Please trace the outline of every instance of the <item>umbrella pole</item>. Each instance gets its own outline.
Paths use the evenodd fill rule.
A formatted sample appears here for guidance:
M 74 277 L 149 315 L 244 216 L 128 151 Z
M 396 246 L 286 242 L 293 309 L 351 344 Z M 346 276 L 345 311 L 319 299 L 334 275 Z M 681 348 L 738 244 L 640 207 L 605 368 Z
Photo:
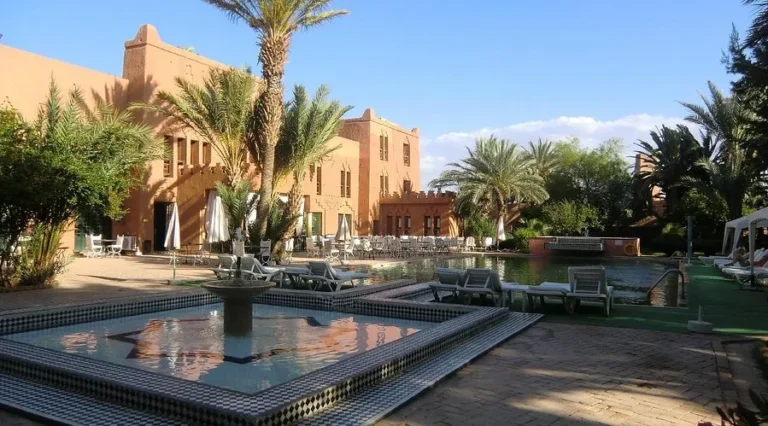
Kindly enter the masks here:
M 173 254 L 173 278 L 171 279 L 175 280 L 176 278 L 176 251 L 174 251 Z

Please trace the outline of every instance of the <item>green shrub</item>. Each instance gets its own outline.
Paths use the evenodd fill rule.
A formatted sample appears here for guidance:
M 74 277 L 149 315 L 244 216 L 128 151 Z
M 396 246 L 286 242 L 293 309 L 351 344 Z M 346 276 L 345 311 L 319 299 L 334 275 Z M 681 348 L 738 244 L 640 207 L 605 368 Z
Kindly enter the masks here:
M 466 218 L 464 222 L 464 235 L 474 237 L 477 241 L 481 241 L 485 237 L 489 237 L 495 235 L 495 229 L 494 222 L 486 216 L 474 214 Z
M 528 252 L 528 240 L 532 238 L 537 237 L 542 234 L 536 230 L 532 228 L 525 227 L 523 228 L 519 228 L 510 234 L 512 237 L 507 240 L 511 246 L 511 250 L 522 252 Z
M 599 228 L 598 213 L 593 207 L 583 204 L 568 200 L 561 201 L 547 204 L 543 207 L 543 213 L 545 221 L 551 228 L 554 235 L 560 235 L 565 236 L 581 234 L 584 228 Z

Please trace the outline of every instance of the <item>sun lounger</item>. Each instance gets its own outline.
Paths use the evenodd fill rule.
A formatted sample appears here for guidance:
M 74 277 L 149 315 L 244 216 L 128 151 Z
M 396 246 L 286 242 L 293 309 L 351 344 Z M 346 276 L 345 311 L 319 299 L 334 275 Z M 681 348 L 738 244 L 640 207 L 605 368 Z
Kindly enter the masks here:
M 607 285 L 607 281 L 604 267 L 600 266 L 587 266 L 583 267 L 568 267 L 569 280 L 571 287 L 571 291 L 566 294 L 567 308 L 570 313 L 574 313 L 582 300 L 597 301 L 602 302 L 606 316 L 610 316 L 613 303 L 613 287 Z
M 457 288 L 459 295 L 466 298 L 468 304 L 474 295 L 490 295 L 493 301 L 495 306 L 500 306 L 503 302 L 503 291 L 499 277 L 497 272 L 489 269 L 473 268 L 467 268 L 464 278 L 464 284 Z
M 341 290 L 343 284 L 349 282 L 354 286 L 355 281 L 370 278 L 372 275 L 365 273 L 339 271 L 335 269 L 327 262 L 309 262 L 309 274 L 300 276 L 301 278 L 310 282 L 312 290 L 320 290 L 325 286 L 332 292 Z
M 218 260 L 219 262 L 217 267 L 211 269 L 219 280 L 227 279 L 231 278 L 234 271 L 236 260 L 235 256 L 228 254 L 218 254 Z
M 454 300 L 456 300 L 458 296 L 458 286 L 463 285 L 464 277 L 464 270 L 445 268 L 437 268 L 435 272 L 435 281 L 429 282 L 430 289 L 431 289 L 436 302 L 441 302 L 443 297 L 441 293 L 449 292 L 454 296 Z
M 768 281 L 768 268 L 762 267 L 755 267 L 752 272 L 749 267 L 744 268 L 725 268 L 721 271 L 735 279 L 740 289 L 752 287 L 752 279 L 753 275 L 758 284 L 762 284 Z

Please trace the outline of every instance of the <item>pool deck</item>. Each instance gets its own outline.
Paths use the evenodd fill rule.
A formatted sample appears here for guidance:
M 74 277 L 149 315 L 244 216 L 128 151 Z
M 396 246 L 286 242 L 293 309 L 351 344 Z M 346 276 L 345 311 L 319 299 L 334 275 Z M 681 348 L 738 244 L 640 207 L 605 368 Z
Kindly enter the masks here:
M 662 308 L 616 305 L 613 317 L 608 318 L 586 309 L 574 316 L 562 314 L 562 305 L 547 305 L 547 315 L 543 321 L 498 347 L 379 422 L 383 426 L 405 425 L 538 424 L 571 424 L 586 425 L 609 424 L 695 424 L 700 421 L 719 423 L 713 407 L 738 400 L 730 367 L 735 363 L 723 351 L 723 343 L 747 335 L 768 335 L 768 293 L 743 291 L 712 267 L 693 265 L 687 270 L 690 278 L 688 308 Z M 165 284 L 171 269 L 164 261 L 124 258 L 119 259 L 78 259 L 71 264 L 59 288 L 0 294 L 0 310 L 108 299 L 170 291 L 181 292 L 194 290 Z M 694 318 L 699 305 L 703 306 L 705 320 L 713 322 L 718 334 L 709 336 L 689 334 L 685 328 L 687 321 Z M 209 277 L 211 273 L 203 268 L 180 267 L 176 274 L 183 279 L 197 280 Z M 25 426 L 37 423 L 0 410 L 0 424 Z

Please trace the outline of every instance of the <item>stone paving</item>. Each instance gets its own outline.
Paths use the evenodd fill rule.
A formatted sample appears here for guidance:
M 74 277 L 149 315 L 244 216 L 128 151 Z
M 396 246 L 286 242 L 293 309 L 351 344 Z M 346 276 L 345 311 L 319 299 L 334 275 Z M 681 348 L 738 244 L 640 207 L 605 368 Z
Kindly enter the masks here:
M 476 361 L 380 422 L 378 426 L 463 425 L 696 425 L 700 420 L 720 424 L 714 406 L 722 404 L 722 395 L 712 337 L 708 337 L 638 330 L 546 323 L 539 323 Z

